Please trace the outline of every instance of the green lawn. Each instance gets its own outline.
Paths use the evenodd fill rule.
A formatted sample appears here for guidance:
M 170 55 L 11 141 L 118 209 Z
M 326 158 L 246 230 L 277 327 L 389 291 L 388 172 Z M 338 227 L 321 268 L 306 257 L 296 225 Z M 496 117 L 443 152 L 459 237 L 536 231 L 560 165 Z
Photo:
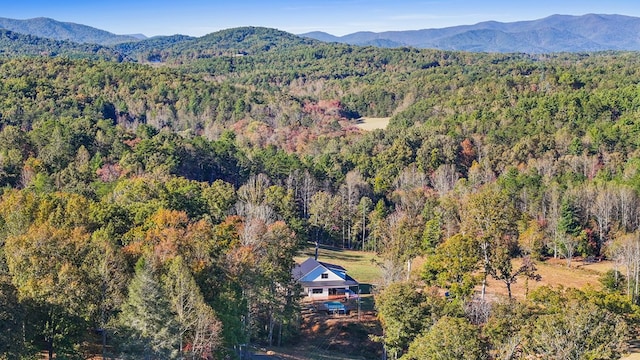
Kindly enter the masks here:
M 330 263 L 344 267 L 349 275 L 362 284 L 378 284 L 381 274 L 380 267 L 378 266 L 379 258 L 375 253 L 331 248 L 324 248 L 320 247 L 318 260 L 324 262 Z M 299 255 L 294 259 L 298 264 L 309 258 L 314 256 L 315 249 L 312 245 L 303 249 Z

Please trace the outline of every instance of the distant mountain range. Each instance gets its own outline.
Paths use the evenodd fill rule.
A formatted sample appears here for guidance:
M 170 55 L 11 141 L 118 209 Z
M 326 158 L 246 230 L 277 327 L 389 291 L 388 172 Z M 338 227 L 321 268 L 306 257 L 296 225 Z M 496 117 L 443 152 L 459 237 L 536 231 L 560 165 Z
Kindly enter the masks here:
M 297 36 L 280 30 L 250 27 L 224 30 L 200 37 L 178 35 L 147 38 L 143 35 L 118 35 L 88 26 L 42 18 L 23 20 L 0 18 L 0 29 L 5 29 L 3 42 L 10 41 L 15 53 L 61 53 L 53 49 L 56 43 L 38 42 L 47 46 L 45 50 L 40 51 L 27 41 L 24 47 L 19 46 L 25 39 L 14 34 L 21 34 L 64 42 L 65 51 L 80 51 L 83 47 L 73 48 L 68 42 L 79 44 L 96 44 L 112 48 L 116 53 L 146 61 L 161 61 L 178 53 L 191 52 L 199 57 L 206 57 L 233 54 L 253 54 L 266 51 L 275 51 L 292 46 L 302 46 L 313 45 L 316 41 L 342 43 L 361 46 L 426 48 L 480 52 L 521 52 L 528 53 L 583 52 L 614 50 L 640 51 L 640 18 L 620 15 L 589 14 L 581 16 L 554 15 L 539 20 L 504 23 L 492 21 L 475 24 L 437 29 L 379 32 L 359 32 L 339 37 L 323 32 L 311 32 Z M 90 53 L 93 57 L 98 50 L 91 49 Z M 109 52 L 100 48 L 101 53 Z M 8 55 L 8 50 L 0 49 Z
M 5 29 L 17 33 L 26 34 L 48 39 L 59 40 L 66 40 L 78 43 L 88 43 L 104 45 L 112 45 L 125 42 L 138 41 L 146 38 L 143 34 L 127 35 L 117 35 L 109 32 L 84 25 L 66 22 L 62 22 L 47 18 L 41 17 L 32 19 L 22 20 L 4 18 L 0 18 L 0 29 Z
M 126 57 L 121 53 L 109 47 L 91 43 L 82 44 L 65 40 L 57 40 L 39 37 L 33 35 L 23 34 L 2 29 L 0 29 L 0 56 L 45 56 L 50 57 L 59 56 L 63 56 L 71 58 L 88 58 L 118 61 L 123 61 Z
M 365 46 L 392 47 L 406 46 L 420 48 L 431 48 L 447 50 L 458 50 L 480 52 L 514 52 L 537 53 L 618 50 L 640 50 L 640 18 L 620 15 L 587 14 L 582 16 L 554 15 L 539 20 L 504 23 L 492 21 L 469 25 L 443 28 L 406 31 L 370 32 L 359 32 L 339 37 L 321 32 L 312 32 L 299 35 L 327 42 L 334 42 Z

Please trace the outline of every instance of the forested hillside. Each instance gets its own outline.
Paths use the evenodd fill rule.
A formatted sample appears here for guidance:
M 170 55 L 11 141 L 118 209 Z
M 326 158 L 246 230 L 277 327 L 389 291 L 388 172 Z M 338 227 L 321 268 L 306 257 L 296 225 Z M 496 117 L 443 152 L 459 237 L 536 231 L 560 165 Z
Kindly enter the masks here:
M 42 17 L 22 20 L 0 17 L 0 28 L 16 32 L 54 40 L 67 40 L 77 43 L 81 43 L 107 45 L 112 45 L 124 42 L 140 40 L 139 37 L 128 35 L 118 35 L 102 30 L 85 25 L 67 22 L 62 22 L 47 18 Z
M 640 65 L 636 52 L 543 55 L 466 53 L 405 48 L 390 49 L 319 43 L 268 29 L 241 28 L 198 39 L 184 38 L 161 39 L 143 46 L 124 45 L 119 50 L 141 63 L 45 56 L 6 56 L 0 63 L 0 358 L 33 358 L 43 351 L 60 358 L 82 358 L 102 352 L 126 358 L 218 357 L 235 354 L 241 344 L 289 344 L 299 341 L 299 291 L 290 274 L 294 256 L 307 241 L 378 252 L 383 275 L 376 303 L 386 336 L 380 338 L 390 358 L 427 359 L 445 341 L 457 339 L 440 358 L 514 359 L 537 355 L 550 358 L 617 358 L 638 319 L 640 188 Z M 489 277 L 500 281 L 508 290 L 515 281 L 536 281 L 535 262 L 562 257 L 568 266 L 577 257 L 614 260 L 617 269 L 604 278 L 604 290 L 544 289 L 517 300 L 485 299 L 483 285 Z M 359 116 L 392 117 L 389 129 L 362 132 L 353 125 Z M 420 278 L 407 279 L 410 266 L 418 256 L 426 262 Z M 562 339 L 552 335 L 564 329 Z
M 19 56 L 62 56 L 70 58 L 84 58 L 99 59 L 115 61 L 123 61 L 123 55 L 112 49 L 100 45 L 90 44 L 80 44 L 68 41 L 47 39 L 5 30 L 0 28 L 0 56 L 4 57 Z

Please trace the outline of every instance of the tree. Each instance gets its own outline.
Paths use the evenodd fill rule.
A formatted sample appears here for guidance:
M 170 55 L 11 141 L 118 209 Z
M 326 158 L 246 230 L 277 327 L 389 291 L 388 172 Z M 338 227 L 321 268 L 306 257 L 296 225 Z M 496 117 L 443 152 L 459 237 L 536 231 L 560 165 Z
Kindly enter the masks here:
M 564 254 L 567 261 L 567 266 L 570 267 L 573 256 L 580 242 L 584 236 L 577 211 L 577 209 L 570 199 L 565 198 L 562 203 L 560 210 L 560 216 L 558 223 L 559 240 L 561 245 L 561 250 Z
M 301 181 L 300 190 L 300 199 L 302 206 L 303 217 L 306 218 L 309 216 L 309 210 L 311 199 L 313 195 L 317 190 L 317 182 L 315 178 L 311 176 L 308 170 L 306 170 L 303 177 Z
M 107 228 L 100 228 L 91 235 L 91 249 L 87 256 L 87 261 L 85 265 L 85 269 L 91 278 L 91 282 L 99 285 L 99 302 L 93 310 L 95 312 L 92 317 L 96 327 L 102 336 L 102 356 L 106 358 L 107 344 L 107 339 L 116 316 L 119 311 L 126 296 L 126 285 L 129 280 L 128 267 L 121 248 L 117 242 L 112 225 L 107 225 Z
M 522 229 L 520 232 L 518 240 L 518 246 L 521 252 L 526 255 L 531 256 L 533 259 L 540 260 L 546 252 L 544 241 L 545 241 L 545 234 L 539 221 L 535 220 L 530 220 L 527 222 L 522 222 Z
M 295 200 L 294 195 L 292 190 L 288 190 L 283 187 L 276 185 L 271 185 L 266 191 L 266 196 L 265 200 L 266 204 L 274 210 L 276 220 L 283 220 L 290 224 L 296 223 L 297 219 Z
M 296 327 L 293 320 L 296 313 L 298 288 L 296 284 L 291 277 L 291 271 L 294 264 L 293 257 L 298 249 L 298 240 L 293 232 L 284 222 L 278 221 L 268 225 L 259 222 L 259 218 L 238 224 L 238 241 L 226 254 L 226 273 L 235 282 L 239 289 L 242 304 L 246 306 L 242 314 L 243 320 L 243 342 L 257 340 L 267 343 L 273 343 L 275 336 L 274 330 L 278 330 L 278 343 L 283 337 L 282 333 Z
M 595 209 L 594 213 L 598 226 L 598 238 L 599 242 L 598 253 L 601 247 L 608 241 L 608 233 L 616 210 L 617 202 L 617 196 L 611 186 L 605 186 L 603 187 L 596 187 L 597 193 L 594 204 Z
M 363 196 L 360 200 L 358 207 L 358 211 L 361 215 L 358 223 L 356 224 L 360 227 L 361 240 L 360 238 L 361 244 L 361 251 L 370 248 L 366 246 L 367 232 L 367 219 L 373 205 L 372 201 L 369 197 Z
M 619 201 L 618 207 L 620 216 L 620 224 L 622 228 L 627 231 L 631 231 L 633 227 L 637 222 L 636 217 L 637 219 L 638 205 L 637 207 L 638 199 L 638 195 L 634 189 L 628 186 L 622 185 L 617 186 L 617 197 Z
M 177 211 L 183 211 L 191 218 L 196 219 L 201 218 L 207 211 L 208 204 L 204 196 L 204 191 L 207 187 L 205 184 L 179 177 L 172 177 L 163 181 L 161 186 L 160 199 L 167 208 Z M 233 190 L 232 192 L 225 196 L 233 196 Z M 219 200 L 224 203 L 223 199 Z
M 255 206 L 261 205 L 266 202 L 266 192 L 271 182 L 267 175 L 261 173 L 255 176 L 251 176 L 244 185 L 239 188 L 237 194 L 239 201 L 246 204 L 251 204 Z
M 456 170 L 454 165 L 450 164 L 443 164 L 437 168 L 435 172 L 431 176 L 431 182 L 434 188 L 441 196 L 444 195 L 453 189 L 459 178 L 459 176 Z
M 407 279 L 411 276 L 411 265 L 413 260 L 422 253 L 422 240 L 423 226 L 421 216 L 412 216 L 401 210 L 397 210 L 385 218 L 381 225 L 380 232 L 381 237 L 378 249 L 384 259 L 396 264 L 399 268 L 403 264 L 407 265 L 405 272 Z
M 600 276 L 599 280 L 602 285 L 607 291 L 620 293 L 625 290 L 625 276 L 619 271 L 615 269 L 610 269 Z
M 339 198 L 335 197 L 328 192 L 320 191 L 312 195 L 309 207 L 309 213 L 310 215 L 309 222 L 315 229 L 315 241 L 321 242 L 325 238 L 321 234 L 326 235 L 329 239 L 334 240 L 336 236 L 338 229 L 340 229 L 339 216 Z
M 627 329 L 626 324 L 617 316 L 604 309 L 600 308 L 589 302 L 573 300 L 566 304 L 562 311 L 555 312 L 538 317 L 534 322 L 530 341 L 524 348 L 526 354 L 538 355 L 544 358 L 551 358 L 572 360 L 589 359 L 610 359 L 619 357 L 625 345 L 625 337 Z
M 566 260 L 567 267 L 571 267 L 571 263 L 574 256 L 584 236 L 575 236 L 568 233 L 564 233 L 560 235 L 558 240 L 561 246 L 560 248 Z
M 625 273 L 626 281 L 625 289 L 630 301 L 636 305 L 640 298 L 640 234 L 636 232 L 628 234 L 621 234 L 617 236 L 609 247 L 609 254 L 616 263 L 616 268 L 620 265 Z M 616 274 L 619 272 L 615 268 Z
M 509 246 L 502 245 L 496 248 L 492 255 L 492 264 L 490 270 L 492 277 L 497 280 L 502 281 L 505 285 L 507 289 L 509 298 L 512 297 L 511 285 L 516 282 L 519 276 L 523 276 L 538 281 L 541 279 L 540 275 L 536 273 L 537 270 L 535 265 L 529 257 L 523 258 L 521 266 L 515 270 L 513 268 L 512 257 Z
M 394 182 L 394 186 L 396 190 L 400 190 L 407 191 L 417 188 L 421 189 L 426 188 L 429 184 L 429 179 L 427 175 L 419 170 L 415 164 L 412 164 L 404 169 L 397 177 Z
M 490 315 L 482 329 L 483 334 L 491 346 L 491 353 L 495 359 L 515 359 L 520 351 L 525 340 L 527 331 L 533 315 L 537 309 L 531 306 L 531 303 L 514 300 L 508 300 L 508 301 L 492 303 Z
M 469 323 L 466 319 L 447 316 L 442 316 L 435 324 L 422 334 L 413 340 L 406 355 L 402 356 L 401 360 L 444 360 L 457 359 L 474 360 L 489 359 L 486 347 L 481 337 L 479 328 Z
M 189 241 L 187 229 L 189 225 L 189 219 L 186 213 L 180 211 L 170 210 L 160 208 L 146 220 L 145 224 L 131 230 L 128 234 L 127 244 L 125 247 L 125 251 L 137 257 L 144 256 L 153 256 L 154 260 L 163 263 L 168 261 L 182 252 L 187 252 L 192 244 Z
M 495 175 L 491 168 L 489 163 L 486 158 L 479 162 L 474 160 L 471 165 L 468 171 L 467 177 L 469 185 L 472 189 L 477 189 L 483 185 L 490 183 L 495 180 Z
M 221 180 L 216 180 L 209 186 L 204 188 L 202 195 L 208 206 L 208 212 L 212 219 L 216 222 L 222 221 L 232 207 L 236 200 L 236 194 L 232 185 Z
M 170 261 L 166 273 L 163 277 L 163 283 L 170 301 L 177 325 L 180 358 L 186 354 L 193 358 L 207 358 L 220 344 L 221 324 L 210 307 L 206 304 L 199 288 L 181 256 L 177 256 Z M 187 344 L 188 351 L 184 351 Z
M 561 236 L 558 226 L 561 217 L 562 195 L 560 192 L 559 185 L 554 182 L 545 193 L 546 201 L 548 204 L 548 209 L 546 213 L 546 219 L 548 224 L 547 228 L 551 234 L 551 238 L 553 249 L 553 254 L 554 258 L 558 258 L 558 249 L 560 234 Z
M 422 249 L 426 251 L 432 250 L 436 246 L 441 243 L 443 235 L 442 222 L 442 214 L 437 210 L 437 206 L 435 209 L 429 209 L 425 205 L 425 208 L 422 213 L 423 213 L 423 218 L 427 219 L 424 225 L 424 230 L 422 236 Z
M 494 266 L 506 266 L 505 254 L 509 255 L 511 250 L 508 246 L 516 239 L 517 233 L 516 221 L 519 217 L 519 213 L 510 198 L 496 187 L 489 186 L 484 188 L 478 193 L 470 195 L 461 213 L 461 226 L 464 234 L 475 237 L 478 241 L 481 253 L 484 269 L 482 287 L 482 298 L 484 299 L 487 276 L 496 274 Z M 495 262 L 500 261 L 500 265 Z
M 276 214 L 273 208 L 269 205 L 267 197 L 270 184 L 269 178 L 264 174 L 260 174 L 256 176 L 251 176 L 247 182 L 238 189 L 237 195 L 236 210 L 238 214 L 248 219 L 248 221 L 258 220 L 266 225 L 276 220 Z
M 346 236 L 347 241 L 346 248 L 352 248 L 351 244 L 356 234 L 353 230 L 353 224 L 358 216 L 357 207 L 359 200 L 366 191 L 368 186 L 358 171 L 352 171 L 346 174 L 345 183 L 341 186 L 340 191 L 342 215 L 343 241 L 343 247 L 345 247 L 344 240 Z
M 462 205 L 459 199 L 452 196 L 445 196 L 439 198 L 438 205 L 435 210 L 436 216 L 439 217 L 443 228 L 443 236 L 446 238 L 450 237 L 460 231 L 461 213 L 460 209 Z
M 89 251 L 89 236 L 82 228 L 66 229 L 57 228 L 47 222 L 41 225 L 32 225 L 25 234 L 8 237 L 5 244 L 8 268 L 20 298 L 33 304 L 31 315 L 35 324 L 37 334 L 46 345 L 49 358 L 53 358 L 55 353 L 59 356 L 80 357 L 78 345 L 82 342 L 83 331 L 87 328 L 91 310 L 98 302 L 96 292 L 92 290 L 100 287 L 92 282 L 84 262 Z
M 146 359 L 161 358 L 174 358 L 178 353 L 178 346 L 179 332 L 171 305 L 159 279 L 158 270 L 152 262 L 144 258 L 140 258 L 136 265 L 135 274 L 128 288 L 129 292 L 127 299 L 118 318 L 118 325 L 119 329 L 116 335 L 119 337 L 122 356 L 126 358 L 142 358 Z
M 379 199 L 373 210 L 368 215 L 371 230 L 370 231 L 370 237 L 369 246 L 367 250 L 372 250 L 379 253 L 379 242 L 383 235 L 384 226 L 384 222 L 386 217 L 388 213 L 388 210 L 383 199 Z
M 480 249 L 475 238 L 470 237 L 457 234 L 436 247 L 433 253 L 427 256 L 422 272 L 423 278 L 430 284 L 436 285 L 447 290 L 452 297 L 466 300 L 473 292 L 474 287 L 478 283 L 478 279 L 474 272 L 479 268 L 481 257 Z
M 376 300 L 376 306 L 383 329 L 383 336 L 380 340 L 383 342 L 386 352 L 391 359 L 396 359 L 401 355 L 406 352 L 414 338 L 424 329 L 429 327 L 433 318 L 438 316 L 439 308 L 437 305 L 430 305 L 430 300 L 433 302 L 436 295 L 430 295 L 417 290 L 415 284 L 408 282 L 397 282 L 389 285 L 382 291 Z
M 16 331 L 24 325 L 26 321 L 25 316 L 26 310 L 23 304 L 19 302 L 17 289 L 10 282 L 10 275 L 5 271 L 1 251 L 0 253 L 0 359 L 19 359 L 31 355 L 29 350 L 32 350 L 24 337 L 21 331 Z
M 296 236 L 284 222 L 275 222 L 268 227 L 263 237 L 263 242 L 258 251 L 257 264 L 260 281 L 256 285 L 258 292 L 257 306 L 258 310 L 254 317 L 265 316 L 264 323 L 267 330 L 266 335 L 266 341 L 270 346 L 274 344 L 276 325 L 278 330 L 277 343 L 281 344 L 283 336 L 283 330 L 296 330 L 295 320 L 299 311 L 298 304 L 300 291 L 299 284 L 290 276 L 295 263 L 293 259 L 299 248 Z
M 242 257 L 236 256 L 240 241 L 239 231 L 242 226 L 242 218 L 238 216 L 229 216 L 221 223 L 215 226 L 211 240 L 212 246 L 208 253 L 209 261 L 205 262 L 203 267 L 194 272 L 194 276 L 206 303 L 210 305 L 223 325 L 220 334 L 224 343 L 223 348 L 233 349 L 240 344 L 247 343 L 244 321 L 248 307 L 246 298 L 244 294 L 244 274 L 242 266 L 237 263 L 242 261 Z M 219 352 L 225 351 L 219 348 Z
M 46 167 L 53 171 L 60 171 L 66 167 L 73 157 L 73 149 L 70 137 L 69 129 L 58 123 L 51 122 L 44 127 L 37 130 L 44 132 L 42 138 L 46 141 L 42 144 L 38 144 L 38 157 L 43 160 Z

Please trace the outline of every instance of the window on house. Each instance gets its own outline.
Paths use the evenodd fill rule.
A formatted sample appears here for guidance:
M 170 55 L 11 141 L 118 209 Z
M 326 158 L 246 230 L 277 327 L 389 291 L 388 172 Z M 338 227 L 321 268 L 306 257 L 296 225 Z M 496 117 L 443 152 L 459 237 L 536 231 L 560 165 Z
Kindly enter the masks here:
M 328 279 L 328 273 L 323 273 L 322 275 L 321 273 L 321 278 L 324 279 Z
M 312 294 L 321 294 L 323 293 L 323 289 L 321 288 L 315 288 L 313 289 L 312 290 Z

